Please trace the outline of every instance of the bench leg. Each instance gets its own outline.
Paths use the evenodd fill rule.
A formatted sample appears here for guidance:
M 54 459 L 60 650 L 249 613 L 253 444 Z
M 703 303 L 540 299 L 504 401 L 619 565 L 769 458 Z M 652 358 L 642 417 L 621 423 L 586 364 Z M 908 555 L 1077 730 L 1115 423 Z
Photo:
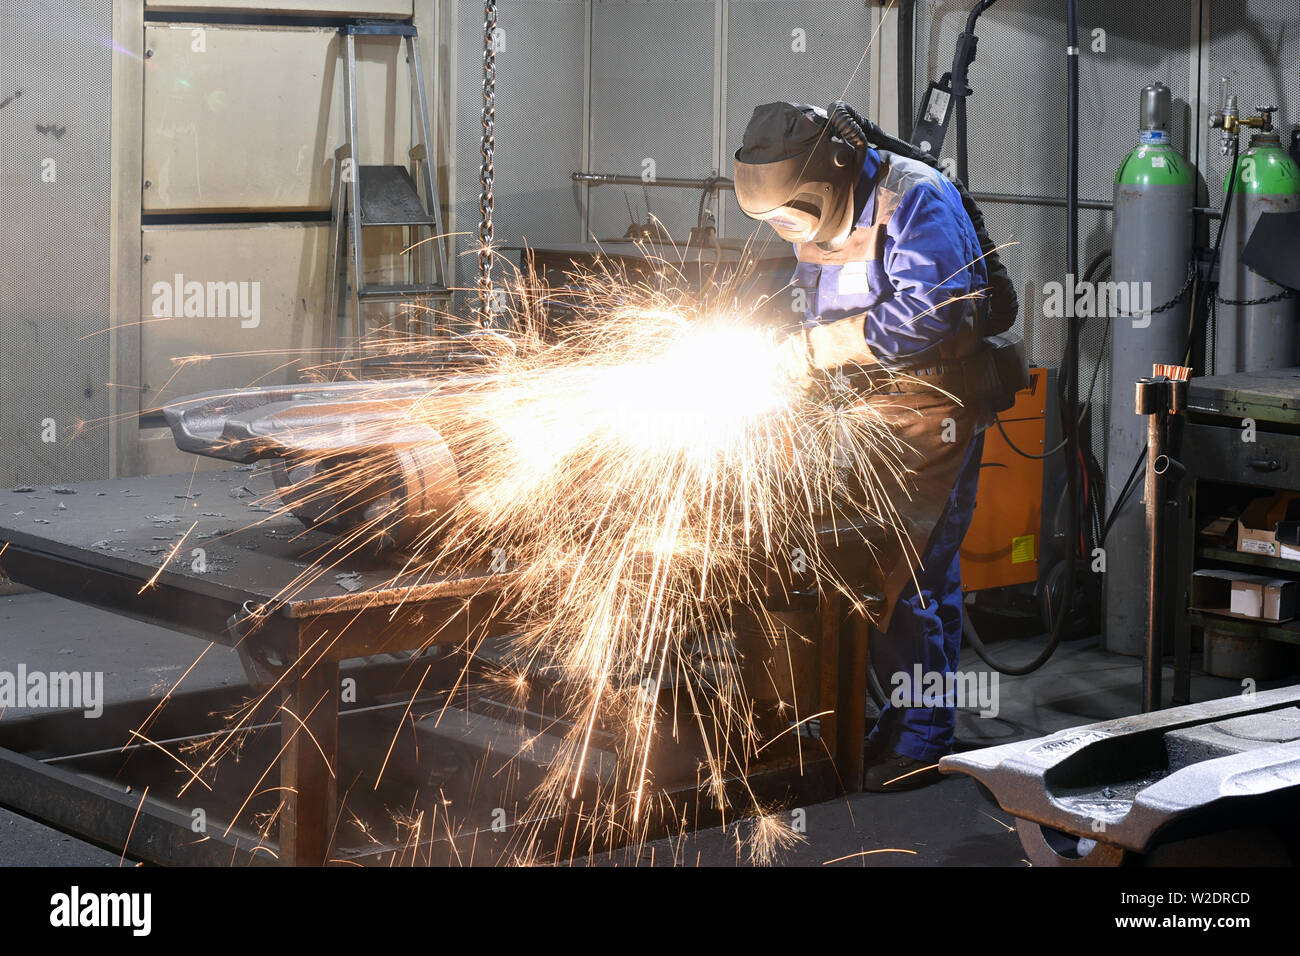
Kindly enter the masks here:
M 869 619 L 855 610 L 850 616 L 850 621 L 840 648 L 840 692 L 836 738 L 837 750 L 837 763 L 844 787 L 848 793 L 861 792 L 863 784 L 866 713 Z
M 337 765 L 339 702 L 339 667 L 337 662 L 318 661 L 298 674 L 285 688 L 283 696 L 281 773 L 282 801 L 279 823 L 281 864 L 297 866 L 321 866 L 327 861 L 334 824 L 337 795 L 336 775 Z

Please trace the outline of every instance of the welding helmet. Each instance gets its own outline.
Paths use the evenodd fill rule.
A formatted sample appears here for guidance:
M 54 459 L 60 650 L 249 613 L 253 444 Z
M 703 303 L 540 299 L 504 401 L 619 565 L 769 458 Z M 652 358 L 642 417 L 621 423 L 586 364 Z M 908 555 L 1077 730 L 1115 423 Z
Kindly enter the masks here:
M 768 222 L 782 238 L 795 243 L 816 242 L 829 251 L 842 246 L 852 229 L 854 207 L 853 190 L 863 168 L 864 150 L 847 142 L 821 109 L 792 103 L 770 103 L 758 107 L 746 128 L 740 149 L 734 154 L 734 183 L 739 208 L 749 217 Z

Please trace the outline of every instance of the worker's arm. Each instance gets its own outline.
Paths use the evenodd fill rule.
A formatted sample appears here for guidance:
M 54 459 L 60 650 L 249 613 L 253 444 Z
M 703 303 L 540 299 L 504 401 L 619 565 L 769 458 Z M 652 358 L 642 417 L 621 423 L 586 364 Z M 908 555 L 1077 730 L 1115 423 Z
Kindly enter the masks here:
M 951 336 L 959 327 L 971 304 L 964 298 L 981 285 L 984 268 L 976 262 L 980 253 L 967 214 L 943 196 L 938 185 L 920 184 L 906 193 L 889 223 L 883 264 L 895 294 L 874 306 L 865 316 L 863 333 L 867 351 L 887 366 L 905 366 L 924 356 Z
M 894 296 L 878 303 L 868 311 L 806 328 L 787 343 L 787 367 L 800 382 L 808 385 L 810 372 L 848 365 L 899 367 L 925 355 L 955 331 L 969 306 L 962 298 L 973 288 L 972 262 L 979 254 L 970 244 L 972 228 L 957 217 L 966 215 L 946 201 L 937 188 L 923 183 L 909 191 L 890 220 L 883 264 L 894 290 Z

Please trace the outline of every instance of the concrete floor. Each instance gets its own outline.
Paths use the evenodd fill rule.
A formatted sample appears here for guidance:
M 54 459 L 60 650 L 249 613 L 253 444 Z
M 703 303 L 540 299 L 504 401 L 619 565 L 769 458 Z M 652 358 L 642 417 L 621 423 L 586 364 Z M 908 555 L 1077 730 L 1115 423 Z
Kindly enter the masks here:
M 781 862 L 800 865 L 936 865 L 1025 866 L 1011 818 L 984 798 L 970 778 L 956 777 L 918 791 L 887 795 L 861 794 L 806 808 L 804 840 L 781 854 Z M 14 670 L 20 662 L 32 669 L 104 671 L 107 703 L 155 695 L 173 684 L 206 647 L 200 641 L 42 594 L 24 593 L 0 597 L 0 670 Z M 1103 652 L 1093 639 L 1064 643 L 1050 662 L 1034 674 L 1019 678 L 999 678 L 999 715 L 985 719 L 972 710 L 959 711 L 958 749 L 972 749 L 1046 734 L 1063 728 L 1136 712 L 1139 698 L 1139 661 Z M 0 865 L 117 866 L 119 857 L 0 809 Z M 738 851 L 734 830 L 713 829 L 645 846 L 636 854 L 591 862 L 696 865 L 733 865 L 750 862 L 746 851 Z M 233 652 L 214 645 L 184 681 L 187 691 L 243 683 L 244 677 Z M 1239 683 L 1196 674 L 1193 680 L 1193 699 L 1204 700 L 1239 693 Z M 996 647 L 1008 660 L 1031 657 L 1038 642 L 1001 641 Z M 963 652 L 962 669 L 988 670 L 969 649 Z M 11 710 L 0 717 L 9 720 L 21 713 Z
M 807 866 L 1027 866 L 1012 818 L 988 798 L 970 777 L 952 776 L 924 789 L 894 794 L 857 794 L 807 808 L 805 841 L 789 848 L 782 856 L 784 864 Z M 969 750 L 1045 735 L 1065 728 L 1134 713 L 1140 709 L 1140 660 L 1104 652 L 1095 638 L 1063 643 L 1048 663 L 1032 674 L 1016 678 L 999 677 L 1000 707 L 996 718 L 982 718 L 974 710 L 958 710 L 957 750 Z M 738 849 L 735 830 L 710 829 L 676 840 L 662 840 L 641 849 L 635 861 L 625 854 L 609 862 L 666 865 L 734 865 L 748 863 L 748 850 Z M 1240 693 L 1240 683 L 1193 672 L 1192 700 L 1206 700 Z M 1017 663 L 1032 658 L 1042 641 L 1000 641 L 993 650 L 1007 661 Z M 962 649 L 961 670 L 989 670 L 970 648 Z M 1171 666 L 1165 670 L 1166 695 L 1173 682 Z
M 174 684 L 206 646 L 201 642 L 162 628 L 154 627 L 41 593 L 30 592 L 0 596 L 0 670 L 13 672 L 21 662 L 29 669 L 104 671 L 104 704 L 156 696 Z M 120 856 L 0 808 L 0 866 L 119 866 Z M 242 683 L 245 677 L 234 653 L 214 645 L 185 680 L 184 687 L 193 690 Z M 0 712 L 0 720 L 11 720 L 33 711 L 13 708 Z

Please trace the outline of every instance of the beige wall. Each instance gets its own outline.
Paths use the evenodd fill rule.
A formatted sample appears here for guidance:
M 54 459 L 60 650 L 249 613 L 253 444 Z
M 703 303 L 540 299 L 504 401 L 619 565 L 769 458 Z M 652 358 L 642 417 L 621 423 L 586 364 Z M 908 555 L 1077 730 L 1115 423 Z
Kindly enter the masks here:
M 337 30 L 308 24 L 265 26 L 143 20 L 143 10 L 202 18 L 204 11 L 408 17 L 414 8 L 436 145 L 447 138 L 438 125 L 450 94 L 439 85 L 438 0 L 193 0 L 180 4 L 130 0 L 115 5 L 115 41 L 125 53 L 115 58 L 113 128 L 113 372 L 116 383 L 111 472 L 119 475 L 192 469 L 197 459 L 175 451 L 168 431 L 138 427 L 138 413 L 199 390 L 297 381 L 322 361 L 326 334 L 323 312 L 329 223 L 284 221 L 298 214 L 310 217 L 329 210 L 335 148 L 341 144 L 343 81 Z M 404 164 L 412 138 L 412 112 L 407 63 L 398 38 L 362 37 L 356 42 L 361 164 Z M 399 230 L 366 231 L 366 281 L 403 281 L 405 268 Z M 158 222 L 157 216 L 218 217 L 234 213 L 244 222 Z M 185 312 L 194 282 L 204 290 L 202 315 Z M 386 324 L 396 308 L 379 306 L 366 311 L 373 324 Z M 256 318 L 231 313 L 241 291 L 245 305 L 256 304 Z
M 151 12 L 178 12 L 191 13 L 208 11 L 217 12 L 281 13 L 289 14 L 317 14 L 333 16 L 354 15 L 370 17 L 409 17 L 412 12 L 412 0 L 178 0 L 145 0 L 145 8 Z

